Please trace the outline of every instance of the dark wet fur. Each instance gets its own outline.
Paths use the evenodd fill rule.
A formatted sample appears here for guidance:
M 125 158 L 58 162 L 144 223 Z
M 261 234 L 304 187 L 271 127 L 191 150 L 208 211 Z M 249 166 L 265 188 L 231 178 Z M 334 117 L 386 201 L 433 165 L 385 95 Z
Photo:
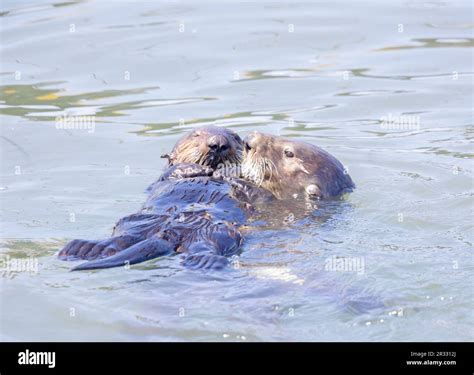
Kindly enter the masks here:
M 148 188 L 150 195 L 141 210 L 137 213 L 123 218 L 115 225 L 111 238 L 99 241 L 73 240 L 60 251 L 59 258 L 65 260 L 88 260 L 72 270 L 82 270 L 126 266 L 163 256 L 184 253 L 183 265 L 190 268 L 219 269 L 228 265 L 228 257 L 240 252 L 242 242 L 242 236 L 238 228 L 245 223 L 252 210 L 252 204 L 248 197 L 256 197 L 253 189 L 260 190 L 245 182 L 233 183 L 209 176 L 209 169 L 195 164 L 178 164 L 170 167 L 157 182 Z M 263 196 L 269 194 L 262 191 Z

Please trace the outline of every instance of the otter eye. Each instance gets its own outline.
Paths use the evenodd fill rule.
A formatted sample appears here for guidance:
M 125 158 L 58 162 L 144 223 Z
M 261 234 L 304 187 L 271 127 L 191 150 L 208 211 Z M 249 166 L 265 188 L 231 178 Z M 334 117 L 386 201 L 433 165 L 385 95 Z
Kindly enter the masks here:
M 285 150 L 284 152 L 286 157 L 290 158 L 294 157 L 294 153 L 293 152 L 289 150 Z

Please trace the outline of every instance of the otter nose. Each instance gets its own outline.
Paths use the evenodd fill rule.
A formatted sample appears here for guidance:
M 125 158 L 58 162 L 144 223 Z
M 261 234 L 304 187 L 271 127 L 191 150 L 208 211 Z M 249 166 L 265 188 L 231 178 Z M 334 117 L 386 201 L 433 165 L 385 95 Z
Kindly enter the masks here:
M 211 137 L 208 141 L 207 145 L 209 149 L 215 152 L 222 152 L 226 151 L 229 147 L 229 145 L 228 141 L 225 137 L 221 137 L 215 136 L 216 137 Z

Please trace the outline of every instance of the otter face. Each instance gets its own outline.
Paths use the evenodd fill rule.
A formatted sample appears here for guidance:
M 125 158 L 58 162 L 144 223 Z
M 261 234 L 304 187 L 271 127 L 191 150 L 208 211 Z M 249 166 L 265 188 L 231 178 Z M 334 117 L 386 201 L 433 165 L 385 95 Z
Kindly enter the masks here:
M 242 166 L 242 173 L 243 177 L 270 191 L 279 199 L 284 199 L 302 197 L 317 199 L 336 197 L 353 188 L 354 184 L 342 165 L 338 160 L 328 153 L 314 145 L 305 142 L 292 140 L 277 136 L 255 132 L 244 139 L 244 146 Z
M 239 164 L 241 159 L 243 141 L 238 135 L 229 129 L 211 126 L 205 126 L 197 129 L 183 136 L 177 143 L 170 154 L 161 156 L 168 158 L 170 166 L 179 163 L 193 163 L 198 164 L 216 169 L 221 164 Z

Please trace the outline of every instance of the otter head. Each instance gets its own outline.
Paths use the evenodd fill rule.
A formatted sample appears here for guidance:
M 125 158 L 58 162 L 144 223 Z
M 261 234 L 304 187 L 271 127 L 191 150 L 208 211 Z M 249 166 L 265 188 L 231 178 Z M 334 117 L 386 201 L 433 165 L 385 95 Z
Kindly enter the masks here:
M 170 154 L 163 155 L 162 157 L 168 158 L 169 165 L 173 165 L 179 163 L 195 163 L 215 169 L 222 164 L 227 164 L 231 163 L 236 164 L 240 163 L 243 142 L 239 136 L 229 129 L 212 126 L 204 126 L 184 135 L 177 143 Z
M 305 197 L 313 199 L 320 199 L 336 197 L 352 189 L 354 185 L 350 177 L 345 171 L 343 166 L 338 160 L 328 153 L 314 145 L 305 142 L 292 140 L 277 136 L 255 132 L 247 136 L 244 143 L 242 166 L 242 174 L 244 178 L 272 192 L 277 198 L 282 199 Z

